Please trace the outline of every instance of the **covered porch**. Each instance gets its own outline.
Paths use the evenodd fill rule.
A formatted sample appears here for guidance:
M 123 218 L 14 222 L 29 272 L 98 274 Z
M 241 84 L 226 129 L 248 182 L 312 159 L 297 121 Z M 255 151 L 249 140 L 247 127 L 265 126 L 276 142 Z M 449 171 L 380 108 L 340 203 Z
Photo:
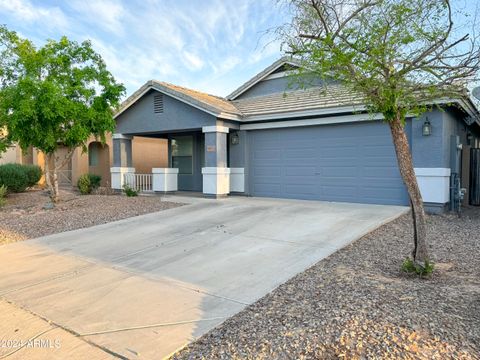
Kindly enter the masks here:
M 243 167 L 232 167 L 230 156 L 233 147 L 238 144 L 238 134 L 236 130 L 225 126 L 205 126 L 199 129 L 183 131 L 160 132 L 147 134 L 121 134 L 117 133 L 113 135 L 113 166 L 111 170 L 111 183 L 113 189 L 120 190 L 126 185 L 140 192 L 155 193 L 198 192 L 210 197 L 221 197 L 233 193 L 243 193 L 245 189 L 245 175 Z M 150 172 L 138 172 L 132 164 L 132 160 L 134 156 L 131 139 L 135 137 L 161 138 L 167 140 L 168 146 L 165 150 L 168 154 L 157 154 L 168 159 L 168 167 L 158 168 L 152 168 Z M 142 154 L 135 154 L 136 158 L 141 158 Z M 233 149 L 234 154 L 238 149 Z M 235 158 L 232 163 L 236 163 Z M 156 154 L 147 154 L 151 156 Z
M 169 193 L 179 191 L 201 192 L 209 197 L 225 196 L 232 192 L 245 192 L 244 156 L 245 144 L 238 146 L 240 114 L 237 109 L 224 100 L 213 96 L 170 84 L 152 80 L 148 82 L 128 99 L 124 103 L 115 117 L 116 123 L 116 130 L 113 136 L 113 166 L 111 170 L 111 187 L 120 191 L 126 185 L 143 192 Z M 163 148 L 164 154 L 132 154 L 132 137 L 164 139 L 169 143 Z M 166 167 L 155 167 L 145 171 L 138 171 L 131 158 L 139 159 L 147 157 L 160 156 L 169 160 L 165 162 Z

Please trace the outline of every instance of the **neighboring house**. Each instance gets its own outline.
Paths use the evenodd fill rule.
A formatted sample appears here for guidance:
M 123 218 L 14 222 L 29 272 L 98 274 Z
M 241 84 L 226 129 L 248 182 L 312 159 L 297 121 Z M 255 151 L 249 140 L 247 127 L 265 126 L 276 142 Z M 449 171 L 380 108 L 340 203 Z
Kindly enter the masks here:
M 18 145 L 14 144 L 14 145 L 9 146 L 7 150 L 5 152 L 1 153 L 0 154 L 0 165 L 10 163 L 22 163 L 22 151 L 20 147 Z
M 110 169 L 113 165 L 112 136 L 108 135 L 104 145 L 97 139 L 92 137 L 86 144 L 88 151 L 84 152 L 82 148 L 77 148 L 73 154 L 71 162 L 66 165 L 61 171 L 64 185 L 72 184 L 75 186 L 79 178 L 82 174 L 89 173 L 102 176 L 102 186 L 110 186 Z M 152 168 L 161 167 L 165 167 L 168 165 L 167 154 L 167 141 L 159 139 L 141 138 L 135 137 L 132 142 L 132 146 L 135 154 L 131 160 L 138 172 L 150 174 Z
M 165 139 L 169 144 L 164 153 L 149 154 L 168 159 L 168 167 L 152 169 L 152 191 L 197 191 L 213 197 L 236 193 L 252 196 L 381 204 L 409 205 L 408 195 L 398 170 L 396 157 L 388 125 L 381 121 L 383 116 L 366 114 L 361 97 L 338 84 L 323 85 L 321 81 L 313 79 L 306 88 L 296 87 L 289 70 L 297 65 L 294 61 L 283 58 L 271 65 L 225 98 L 214 96 L 155 80 L 149 81 L 125 101 L 116 116 L 116 130 L 113 136 L 113 150 L 112 187 L 120 189 L 125 181 L 136 181 L 135 149 L 131 138 Z M 406 125 L 417 176 L 424 200 L 430 211 L 442 211 L 450 201 L 450 182 L 460 181 L 462 186 L 468 187 L 469 171 L 469 147 L 480 147 L 480 115 L 470 98 L 459 99 L 440 99 L 436 102 L 441 108 L 422 115 L 420 119 L 408 119 Z M 423 129 L 431 131 L 431 135 L 423 134 Z
M 86 144 L 88 151 L 84 152 L 82 148 L 75 149 L 72 158 L 58 172 L 58 178 L 60 186 L 76 186 L 79 177 L 86 173 L 90 173 L 102 176 L 102 186 L 110 186 L 110 169 L 112 165 L 113 152 L 112 151 L 112 138 L 109 134 L 106 139 L 106 143 L 102 144 L 99 140 L 92 137 L 88 140 Z M 133 138 L 133 147 L 135 155 L 132 159 L 133 163 L 139 171 L 146 173 L 150 172 L 152 168 L 159 167 L 164 167 L 168 165 L 167 156 L 167 142 L 160 139 L 138 138 Z M 43 170 L 45 167 L 45 157 L 43 153 L 32 148 L 24 151 L 17 145 L 12 145 L 8 150 L 0 155 L 0 164 L 9 163 L 32 164 L 39 165 Z M 68 153 L 68 148 L 60 146 L 56 154 L 59 163 L 63 162 Z M 43 176 L 39 183 L 44 184 L 45 180 Z

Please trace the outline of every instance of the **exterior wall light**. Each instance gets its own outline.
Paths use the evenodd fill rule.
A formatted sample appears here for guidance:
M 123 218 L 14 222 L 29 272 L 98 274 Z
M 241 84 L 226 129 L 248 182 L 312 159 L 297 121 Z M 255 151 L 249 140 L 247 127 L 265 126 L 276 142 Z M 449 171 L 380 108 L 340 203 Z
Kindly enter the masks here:
M 473 137 L 472 133 L 468 132 L 467 133 L 466 135 L 467 145 L 471 145 L 473 138 Z
M 237 132 L 231 134 L 231 139 L 230 137 L 231 143 L 232 145 L 236 145 L 239 144 L 239 137 Z
M 428 118 L 428 116 L 423 124 L 422 129 L 422 135 L 425 136 L 430 136 L 432 133 L 432 127 L 430 122 Z

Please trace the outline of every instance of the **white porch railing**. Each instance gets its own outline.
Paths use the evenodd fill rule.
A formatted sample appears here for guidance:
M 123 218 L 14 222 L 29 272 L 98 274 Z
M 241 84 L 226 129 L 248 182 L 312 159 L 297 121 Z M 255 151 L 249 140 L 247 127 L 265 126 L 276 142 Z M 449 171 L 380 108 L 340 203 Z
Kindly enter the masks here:
M 153 185 L 152 187 L 153 180 L 153 176 L 154 175 L 150 174 L 125 173 L 123 174 L 124 178 L 124 184 L 128 185 L 131 188 L 137 191 L 142 192 L 153 192 Z

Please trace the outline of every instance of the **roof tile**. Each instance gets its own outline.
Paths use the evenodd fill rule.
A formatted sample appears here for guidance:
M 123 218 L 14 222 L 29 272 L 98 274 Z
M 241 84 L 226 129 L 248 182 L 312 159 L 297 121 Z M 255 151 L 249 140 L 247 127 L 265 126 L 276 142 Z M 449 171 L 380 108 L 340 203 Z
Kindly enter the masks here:
M 353 92 L 344 86 L 338 85 L 330 85 L 326 87 L 314 87 L 306 89 L 282 92 L 261 96 L 232 101 L 236 108 L 245 116 L 263 115 L 317 109 L 361 105 L 365 102 L 362 96 Z
M 210 106 L 220 110 L 224 112 L 241 115 L 240 114 L 239 110 L 229 101 L 221 97 L 205 93 L 191 89 L 168 83 L 154 80 L 155 83 L 161 85 L 170 89 L 176 92 L 182 93 L 187 96 L 200 102 L 206 103 Z

